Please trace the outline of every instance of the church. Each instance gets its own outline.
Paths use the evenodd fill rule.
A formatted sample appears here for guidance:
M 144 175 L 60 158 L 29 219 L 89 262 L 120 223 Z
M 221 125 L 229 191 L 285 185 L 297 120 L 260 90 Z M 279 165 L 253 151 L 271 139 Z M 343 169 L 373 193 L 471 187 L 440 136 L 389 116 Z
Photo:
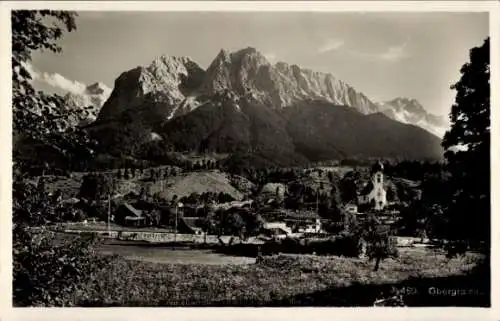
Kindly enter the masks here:
M 371 181 L 364 187 L 362 191 L 358 197 L 358 204 L 371 204 L 374 210 L 379 211 L 383 210 L 387 203 L 386 192 L 384 188 L 384 177 L 383 172 L 384 168 L 382 163 L 380 161 L 372 166 L 370 174 L 371 176 Z

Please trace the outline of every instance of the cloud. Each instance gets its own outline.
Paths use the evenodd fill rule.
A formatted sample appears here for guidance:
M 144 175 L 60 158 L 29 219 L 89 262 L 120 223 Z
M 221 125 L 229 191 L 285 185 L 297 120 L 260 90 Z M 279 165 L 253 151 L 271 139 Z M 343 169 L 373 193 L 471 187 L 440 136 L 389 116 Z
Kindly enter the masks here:
M 324 53 L 336 50 L 343 46 L 345 42 L 343 40 L 339 39 L 329 39 L 318 48 L 318 53 Z
M 407 43 L 403 43 L 403 44 L 392 46 L 387 49 L 384 53 L 380 54 L 380 58 L 387 61 L 398 61 L 408 56 L 408 54 L 406 50 Z
M 24 66 L 31 76 L 34 81 L 39 81 L 47 84 L 55 88 L 63 90 L 63 91 L 75 94 L 84 94 L 87 86 L 81 82 L 70 80 L 61 75 L 57 73 L 49 73 L 37 71 L 30 63 L 25 63 Z
M 362 58 L 371 60 L 377 62 L 383 61 L 388 62 L 396 62 L 401 60 L 409 56 L 409 54 L 406 49 L 408 43 L 403 43 L 401 44 L 392 46 L 388 48 L 382 52 L 366 52 L 351 50 L 350 53 L 354 55 Z
M 264 53 L 265 58 L 271 62 L 274 62 L 275 61 L 277 57 L 276 53 L 272 52 L 267 52 L 269 53 Z

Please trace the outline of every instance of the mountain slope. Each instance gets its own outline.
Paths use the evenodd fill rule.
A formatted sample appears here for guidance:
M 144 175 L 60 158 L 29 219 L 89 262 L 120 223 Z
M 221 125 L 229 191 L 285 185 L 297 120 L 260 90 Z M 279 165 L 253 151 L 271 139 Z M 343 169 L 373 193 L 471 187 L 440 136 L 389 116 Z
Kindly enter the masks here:
M 403 124 L 393 120 L 380 113 L 365 116 L 354 110 L 345 106 L 336 106 L 320 101 L 311 102 L 298 104 L 283 111 L 288 121 L 287 128 L 294 142 L 297 151 L 306 156 L 311 160 L 338 159 L 352 157 L 366 158 L 371 157 L 397 157 L 414 159 L 431 158 L 438 158 L 442 153 L 439 139 L 422 129 L 415 126 Z
M 237 96 L 229 91 L 215 95 L 210 102 L 199 107 L 190 113 L 180 116 L 165 123 L 157 131 L 174 150 L 188 151 L 230 153 L 236 152 L 263 155 L 286 156 L 293 159 L 299 158 L 303 160 L 302 156 L 295 154 L 293 142 L 287 133 L 285 120 L 273 109 L 251 98 Z
M 185 115 L 164 123 L 158 132 L 174 150 L 189 151 L 231 153 L 256 154 L 273 158 L 284 157 L 293 162 L 313 161 L 354 157 L 396 157 L 414 159 L 439 158 L 442 153 L 439 139 L 421 128 L 395 121 L 382 114 L 364 115 L 350 107 L 333 105 L 323 101 L 303 101 L 287 108 L 278 110 L 270 108 L 249 97 L 238 97 L 233 95 L 220 101 L 208 103 Z

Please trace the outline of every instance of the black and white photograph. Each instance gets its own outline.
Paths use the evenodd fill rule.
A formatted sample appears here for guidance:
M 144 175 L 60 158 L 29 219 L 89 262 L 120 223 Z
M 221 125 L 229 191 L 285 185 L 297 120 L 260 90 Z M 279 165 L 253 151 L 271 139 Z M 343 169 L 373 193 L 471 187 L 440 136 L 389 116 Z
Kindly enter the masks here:
M 169 10 L 164 3 L 161 10 L 100 10 L 97 1 L 93 10 L 18 9 L 9 7 L 11 68 L 1 76 L 11 78 L 12 148 L 11 168 L 12 268 L 12 307 L 409 307 L 492 307 L 491 266 L 492 241 L 491 206 L 490 29 L 492 16 L 490 11 L 367 11 L 259 10 Z

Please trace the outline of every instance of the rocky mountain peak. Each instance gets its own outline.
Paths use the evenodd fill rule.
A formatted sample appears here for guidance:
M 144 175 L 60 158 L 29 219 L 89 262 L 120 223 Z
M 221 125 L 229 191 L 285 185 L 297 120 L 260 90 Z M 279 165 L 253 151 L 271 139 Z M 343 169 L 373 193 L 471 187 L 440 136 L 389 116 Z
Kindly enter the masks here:
M 416 99 L 410 98 L 400 97 L 398 97 L 385 103 L 400 109 L 404 109 L 412 112 L 425 114 L 427 112 L 426 111 L 420 103 Z
M 430 113 L 422 106 L 418 100 L 412 98 L 399 97 L 380 104 L 379 105 L 384 114 L 393 119 L 404 123 L 416 125 L 425 129 L 438 136 L 442 136 L 447 128 L 447 123 L 445 118 Z
M 104 105 L 99 115 L 99 119 L 107 119 L 120 114 L 126 110 L 137 108 L 147 107 L 147 104 L 157 105 L 161 105 L 162 110 L 156 110 L 155 114 L 159 113 L 167 118 L 172 113 L 172 109 L 176 108 L 181 104 L 188 109 L 190 107 L 183 104 L 192 91 L 199 87 L 204 76 L 204 70 L 188 57 L 180 57 L 161 55 L 153 60 L 149 65 L 137 67 L 128 71 L 122 73 L 115 81 L 115 87 L 109 99 Z M 148 111 L 141 109 L 141 112 L 148 112 Z
M 153 71 L 157 69 L 165 69 L 175 71 L 181 66 L 186 64 L 192 61 L 189 57 L 183 56 L 177 56 L 161 55 L 157 57 L 156 57 L 149 66 L 146 66 L 146 69 Z
M 248 47 L 237 51 L 232 52 L 222 49 L 208 68 L 201 90 L 203 92 L 210 95 L 216 92 L 229 89 L 239 94 L 245 94 L 255 86 L 254 82 L 261 67 L 270 65 L 266 58 L 254 48 Z
M 231 60 L 234 61 L 240 61 L 244 59 L 250 60 L 252 59 L 259 60 L 263 63 L 265 64 L 269 64 L 269 63 L 263 54 L 262 54 L 254 48 L 252 47 L 248 47 L 243 49 L 230 53 Z
M 220 60 L 224 61 L 228 61 L 229 59 L 230 52 L 225 49 L 221 49 L 217 55 L 214 60 L 214 62 Z
M 202 91 L 209 95 L 219 91 L 228 89 L 240 95 L 250 94 L 254 97 L 259 97 L 262 103 L 270 104 L 276 108 L 282 108 L 290 106 L 300 101 L 310 99 L 319 99 L 341 105 L 345 105 L 353 107 L 365 114 L 378 111 L 377 106 L 361 93 L 357 93 L 354 89 L 336 78 L 332 75 L 302 68 L 295 64 L 290 65 L 284 62 L 279 62 L 273 65 L 259 51 L 252 47 L 248 47 L 231 53 L 225 50 L 221 50 L 208 69 L 202 87 Z

